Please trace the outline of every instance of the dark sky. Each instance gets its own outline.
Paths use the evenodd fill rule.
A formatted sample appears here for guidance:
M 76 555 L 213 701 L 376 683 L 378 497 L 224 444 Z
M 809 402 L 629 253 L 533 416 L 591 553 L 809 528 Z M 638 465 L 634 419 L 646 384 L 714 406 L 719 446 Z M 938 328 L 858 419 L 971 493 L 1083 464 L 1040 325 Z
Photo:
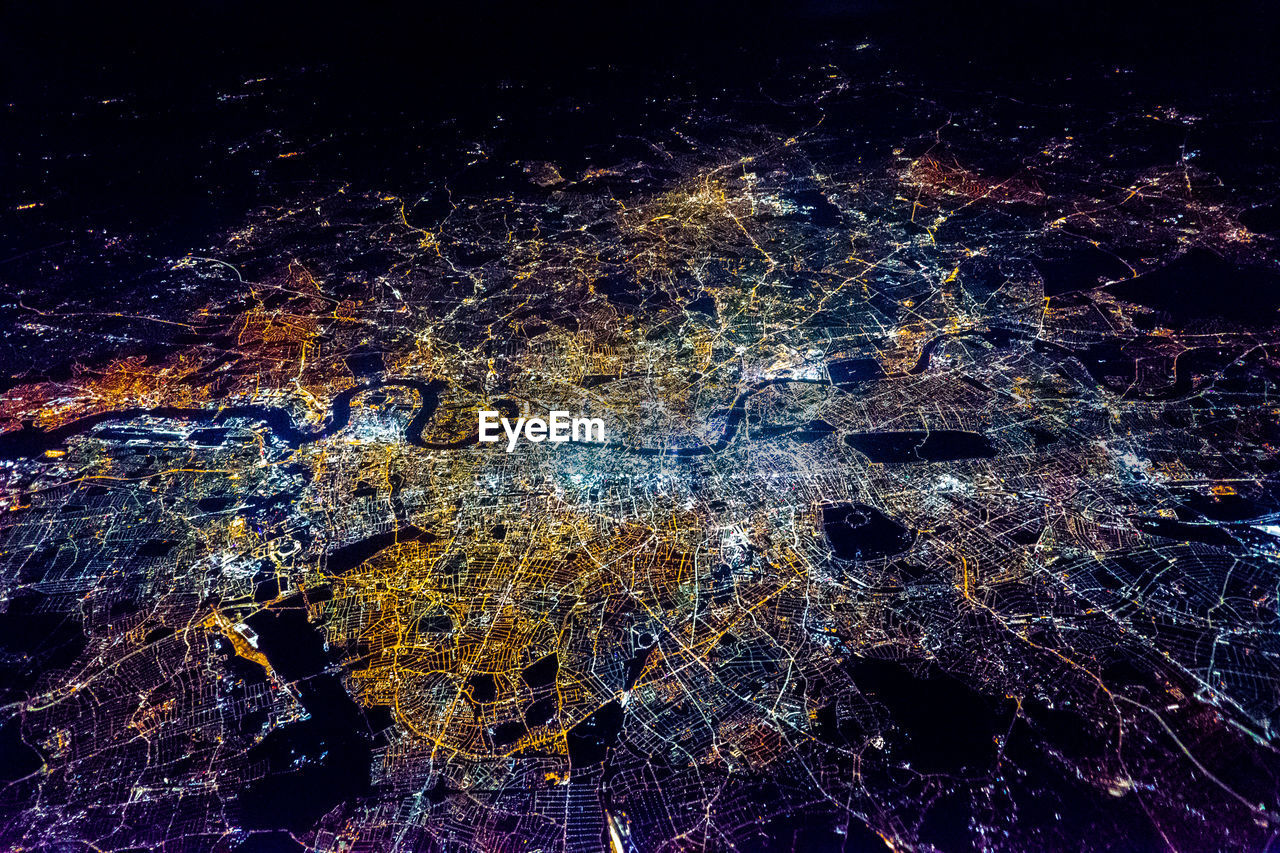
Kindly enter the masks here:
M 319 2 L 242 0 L 178 2 L 90 3 L 77 0 L 7 4 L 0 14 L 0 64 L 14 97 L 77 89 L 114 76 L 157 85 L 186 85 L 222 73 L 243 74 L 302 62 L 351 67 L 355 86 L 363 74 L 385 81 L 387 72 L 448 78 L 490 73 L 519 76 L 557 74 L 600 62 L 660 65 L 671 62 L 751 66 L 751 55 L 803 46 L 825 38 L 870 37 L 897 53 L 902 64 L 961 80 L 986 74 L 1053 73 L 1095 63 L 1127 64 L 1192 86 L 1203 80 L 1217 86 L 1265 79 L 1272 73 L 1279 4 L 1256 0 L 1201 3 L 1107 0 L 1068 3 L 1007 0 L 793 0 L 789 2 L 677 0 L 638 2 L 541 2 L 522 4 L 476 0 L 449 3 Z

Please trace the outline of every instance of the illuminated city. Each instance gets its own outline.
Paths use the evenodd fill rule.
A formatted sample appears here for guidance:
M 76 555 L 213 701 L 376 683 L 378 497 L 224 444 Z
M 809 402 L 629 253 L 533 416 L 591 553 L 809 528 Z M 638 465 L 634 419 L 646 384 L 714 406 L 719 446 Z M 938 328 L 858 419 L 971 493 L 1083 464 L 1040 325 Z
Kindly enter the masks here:
M 566 83 L 495 74 L 453 100 L 342 120 L 302 119 L 343 72 L 301 64 L 213 79 L 182 108 L 103 81 L 47 107 L 11 106 L 22 178 L 4 190 L 0 362 L 0 846 L 7 850 L 632 851 L 1274 850 L 1280 831 L 1280 480 L 1279 160 L 1274 93 L 1260 88 L 1161 89 L 1121 64 L 1006 83 L 935 84 L 873 36 L 821 40 L 735 75 L 597 62 Z M 114 158 L 198 187 L 144 226 L 125 201 L 89 201 L 76 176 Z M 197 125 L 191 162 L 110 150 L 103 134 Z M 101 197 L 179 191 L 112 178 Z M 57 150 L 61 122 L 94 141 Z

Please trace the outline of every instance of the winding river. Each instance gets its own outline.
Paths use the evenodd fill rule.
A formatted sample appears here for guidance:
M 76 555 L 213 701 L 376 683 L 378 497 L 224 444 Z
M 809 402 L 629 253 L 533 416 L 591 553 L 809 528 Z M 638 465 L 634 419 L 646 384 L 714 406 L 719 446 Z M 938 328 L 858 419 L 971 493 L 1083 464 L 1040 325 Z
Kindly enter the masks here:
M 144 416 L 180 420 L 215 426 L 233 418 L 243 418 L 263 422 L 281 441 L 294 448 L 329 437 L 345 428 L 350 422 L 352 400 L 359 394 L 389 388 L 407 388 L 419 394 L 419 407 L 404 431 L 409 444 L 429 449 L 448 449 L 468 443 L 465 438 L 460 442 L 435 443 L 424 441 L 422 432 L 435 414 L 445 383 L 439 380 L 429 382 L 400 378 L 358 385 L 337 394 L 332 401 L 330 416 L 319 430 L 311 431 L 298 428 L 289 412 L 283 408 L 263 405 L 245 404 L 212 409 L 176 407 L 134 407 L 86 416 L 50 430 L 27 426 L 19 430 L 0 435 L 0 459 L 39 458 L 48 451 L 61 448 L 69 438 L 82 434 L 103 423 L 128 422 Z
M 414 416 L 405 428 L 405 440 L 413 446 L 433 450 L 459 449 L 479 443 L 475 433 L 449 442 L 430 442 L 421 436 L 438 409 L 440 394 L 448 384 L 441 380 L 422 381 L 410 378 L 392 378 L 360 384 L 342 391 L 333 398 L 329 418 L 317 431 L 299 429 L 287 409 L 267 405 L 245 404 L 212 409 L 177 407 L 133 407 L 86 416 L 50 430 L 29 426 L 0 435 L 0 459 L 42 459 L 47 451 L 61 449 L 69 438 L 82 434 L 104 423 L 123 423 L 142 417 L 166 418 L 216 426 L 234 418 L 243 418 L 264 423 L 277 438 L 293 449 L 332 436 L 350 423 L 352 401 L 358 395 L 387 388 L 406 388 L 419 394 L 419 405 Z M 841 388 L 829 379 L 779 377 L 756 382 L 738 393 L 730 407 L 720 436 L 708 443 L 684 447 L 651 447 L 606 443 L 604 448 L 644 456 L 696 457 L 720 453 L 733 441 L 745 417 L 747 404 L 751 396 L 773 385 L 786 384 L 810 384 Z M 926 343 L 917 362 L 905 375 L 917 375 L 926 370 L 937 346 L 948 337 L 992 334 L 965 331 L 940 334 Z M 514 418 L 518 411 L 515 402 L 502 400 L 494 404 L 504 417 Z

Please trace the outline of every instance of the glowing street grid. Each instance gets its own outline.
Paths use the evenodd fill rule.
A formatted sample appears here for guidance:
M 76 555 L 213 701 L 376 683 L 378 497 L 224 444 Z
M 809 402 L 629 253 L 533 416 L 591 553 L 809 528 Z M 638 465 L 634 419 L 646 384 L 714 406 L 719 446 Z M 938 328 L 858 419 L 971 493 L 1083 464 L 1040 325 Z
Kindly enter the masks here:
M 340 134 L 247 131 L 214 154 L 255 161 L 269 202 L 251 207 L 214 243 L 152 258 L 125 233 L 84 232 L 9 264 L 45 277 L 45 289 L 5 290 L 11 376 L 0 395 L 1 836 L 9 850 L 1164 850 L 1264 850 L 1278 826 L 1278 425 L 1276 172 L 1246 92 L 1185 106 L 1127 90 L 1122 68 L 1100 78 L 1106 97 L 1074 105 L 1066 81 L 1034 98 L 927 90 L 876 64 L 874 44 L 705 97 L 667 79 L 629 120 L 641 127 L 555 157 L 505 134 L 500 103 L 488 123 L 413 126 L 414 172 L 387 181 L 330 179 L 328 170 L 353 139 Z M 478 412 L 601 418 L 607 442 L 478 443 Z M 132 257 L 141 272 L 115 296 L 71 287 L 93 257 Z M 218 110 L 248 110 L 308 81 L 305 71 L 218 92 Z M 563 98 L 547 120 L 621 122 L 609 105 Z M 24 227 L 48 226 L 56 204 L 26 196 L 5 214 Z M 127 94 L 84 109 L 132 110 Z

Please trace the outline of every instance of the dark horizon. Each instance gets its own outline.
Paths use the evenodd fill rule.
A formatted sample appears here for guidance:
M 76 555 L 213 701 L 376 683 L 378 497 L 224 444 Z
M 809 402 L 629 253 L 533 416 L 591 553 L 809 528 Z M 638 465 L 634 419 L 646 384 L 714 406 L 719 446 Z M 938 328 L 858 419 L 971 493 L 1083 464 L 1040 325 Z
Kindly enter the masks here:
M 533 78 L 605 63 L 659 69 L 668 61 L 695 67 L 752 61 L 826 39 L 870 38 L 887 49 L 905 70 L 968 79 L 1024 74 L 1058 75 L 1118 64 L 1155 76 L 1164 75 L 1181 86 L 1242 84 L 1264 80 L 1277 66 L 1268 48 L 1279 31 L 1280 10 L 1263 0 L 1241 0 L 1220 4 L 1133 2 L 1048 3 L 1013 0 L 950 2 L 935 0 L 776 3 L 757 0 L 731 5 L 703 0 L 612 3 L 566 2 L 533 5 L 502 2 L 439 4 L 387 2 L 356 8 L 336 3 L 196 2 L 86 5 L 72 0 L 38 4 L 10 4 L 3 13 L 0 63 L 19 94 L 72 93 L 87 86 L 121 83 L 165 87 L 207 82 L 215 77 L 318 64 L 340 67 L 357 79 L 393 71 L 439 75 L 460 80 L 479 74 Z M 410 95 L 412 83 L 404 81 L 392 89 Z

